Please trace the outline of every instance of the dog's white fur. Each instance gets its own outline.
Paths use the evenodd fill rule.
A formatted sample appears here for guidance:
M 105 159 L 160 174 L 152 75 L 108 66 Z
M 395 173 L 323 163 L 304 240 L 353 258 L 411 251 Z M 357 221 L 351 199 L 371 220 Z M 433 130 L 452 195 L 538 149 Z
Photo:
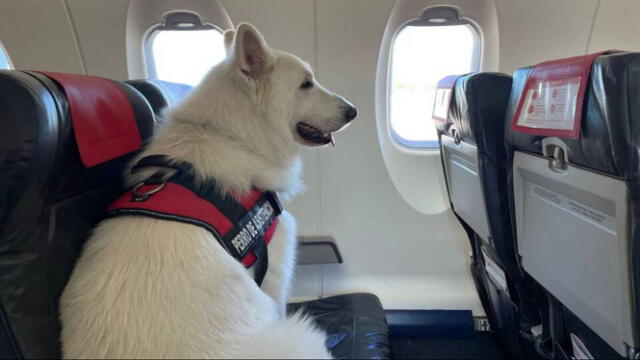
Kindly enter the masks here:
M 296 226 L 294 218 L 284 211 L 269 248 L 269 269 L 260 289 L 253 280 L 253 274 L 225 252 L 209 232 L 197 226 L 145 217 L 125 216 L 108 219 L 100 223 L 87 242 L 61 298 L 62 344 L 63 356 L 69 358 L 330 358 L 324 343 L 326 335 L 301 315 L 285 317 L 285 306 L 294 267 Z M 344 109 L 350 105 L 315 82 L 309 66 L 294 56 L 268 47 L 260 33 L 250 24 L 241 24 L 236 31 L 224 33 L 228 53 L 227 60 L 214 68 L 182 104 L 167 114 L 166 122 L 140 156 L 162 154 L 193 163 L 199 179 L 214 178 L 226 194 L 243 195 L 253 187 L 265 190 L 274 190 L 287 198 L 300 189 L 299 143 L 306 143 L 296 134 L 296 124 L 303 121 L 325 132 L 337 131 L 345 125 Z M 300 87 L 306 79 L 313 81 L 312 88 Z M 129 184 L 141 181 L 139 177 L 128 177 Z

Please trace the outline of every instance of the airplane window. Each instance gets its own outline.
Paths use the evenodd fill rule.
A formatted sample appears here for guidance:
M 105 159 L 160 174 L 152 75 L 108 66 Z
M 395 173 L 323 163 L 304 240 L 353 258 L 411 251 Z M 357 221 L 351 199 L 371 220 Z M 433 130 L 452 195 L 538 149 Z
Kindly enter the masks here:
M 189 30 L 157 30 L 149 37 L 151 61 L 152 65 L 149 70 L 151 76 L 162 80 L 193 85 L 197 85 L 211 68 L 226 57 L 222 32 L 212 27 L 207 29 Z
M 5 69 L 11 69 L 12 67 L 7 54 L 1 43 L 0 44 L 0 70 Z
M 469 24 L 438 26 L 426 26 L 419 24 L 409 24 L 401 29 L 396 36 L 392 47 L 389 110 L 391 132 L 395 140 L 405 146 L 417 148 L 434 148 L 438 147 L 437 134 L 431 118 L 437 84 L 439 80 L 448 75 L 466 73 L 478 70 L 480 38 L 476 30 Z

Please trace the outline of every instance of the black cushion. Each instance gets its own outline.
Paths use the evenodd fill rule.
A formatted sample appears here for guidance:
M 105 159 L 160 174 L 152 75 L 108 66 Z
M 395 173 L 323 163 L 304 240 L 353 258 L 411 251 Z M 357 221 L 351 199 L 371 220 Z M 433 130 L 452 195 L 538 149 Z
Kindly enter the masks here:
M 314 319 L 318 327 L 326 331 L 328 335 L 327 346 L 335 359 L 390 359 L 390 350 L 389 333 L 384 311 L 379 300 L 375 295 L 364 293 L 356 293 L 345 295 L 339 295 L 306 302 L 288 304 L 288 313 L 301 311 Z
M 0 357 L 55 358 L 60 357 L 58 307 L 58 300 L 89 232 L 102 218 L 104 210 L 123 190 L 121 176 L 132 154 L 89 168 L 83 167 L 74 137 L 66 97 L 58 84 L 42 74 L 17 71 L 0 71 L 0 170 L 0 278 Z M 152 112 L 146 100 L 134 89 L 123 83 L 115 82 L 130 100 L 143 141 L 151 136 L 154 121 Z
M 140 79 L 138 80 L 131 80 L 126 82 L 140 92 L 147 100 L 150 104 L 156 116 L 160 116 L 165 109 L 173 107 L 180 103 L 190 92 L 193 88 L 190 86 L 185 84 L 175 83 L 154 79 Z

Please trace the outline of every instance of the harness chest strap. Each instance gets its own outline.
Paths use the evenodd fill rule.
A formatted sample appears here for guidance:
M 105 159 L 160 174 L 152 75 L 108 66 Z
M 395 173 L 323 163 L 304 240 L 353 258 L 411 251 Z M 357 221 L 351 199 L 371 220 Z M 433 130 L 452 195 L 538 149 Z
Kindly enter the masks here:
M 260 286 L 268 266 L 267 246 L 274 234 L 282 208 L 275 193 L 271 192 L 261 192 L 255 189 L 248 195 L 240 199 L 221 195 L 214 181 L 207 181 L 198 185 L 193 177 L 193 168 L 189 163 L 172 161 L 165 156 L 154 155 L 142 159 L 132 170 L 132 173 L 149 166 L 164 167 L 176 172 L 167 179 L 159 180 L 166 177 L 167 171 L 158 173 L 119 197 L 107 210 L 107 216 L 136 215 L 186 223 L 202 227 L 211 233 L 226 251 L 248 268 L 255 265 L 255 280 Z

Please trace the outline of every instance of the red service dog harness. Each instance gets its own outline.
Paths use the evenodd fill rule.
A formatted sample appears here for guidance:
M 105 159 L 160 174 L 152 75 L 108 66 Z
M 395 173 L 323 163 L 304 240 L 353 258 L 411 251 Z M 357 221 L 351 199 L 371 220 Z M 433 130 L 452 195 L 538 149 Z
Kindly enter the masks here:
M 149 178 L 118 198 L 107 210 L 107 216 L 137 215 L 197 225 L 209 231 L 227 252 L 248 268 L 255 266 L 254 278 L 259 287 L 262 283 L 268 267 L 268 257 L 267 246 L 275 231 L 277 224 L 277 216 L 283 211 L 275 192 L 261 192 L 255 189 L 248 195 L 240 199 L 221 194 L 212 178 L 201 183 L 195 181 L 193 166 L 187 162 L 174 160 L 162 155 L 153 155 L 141 159 L 132 169 L 133 174 L 147 167 L 158 167 L 163 168 Z

